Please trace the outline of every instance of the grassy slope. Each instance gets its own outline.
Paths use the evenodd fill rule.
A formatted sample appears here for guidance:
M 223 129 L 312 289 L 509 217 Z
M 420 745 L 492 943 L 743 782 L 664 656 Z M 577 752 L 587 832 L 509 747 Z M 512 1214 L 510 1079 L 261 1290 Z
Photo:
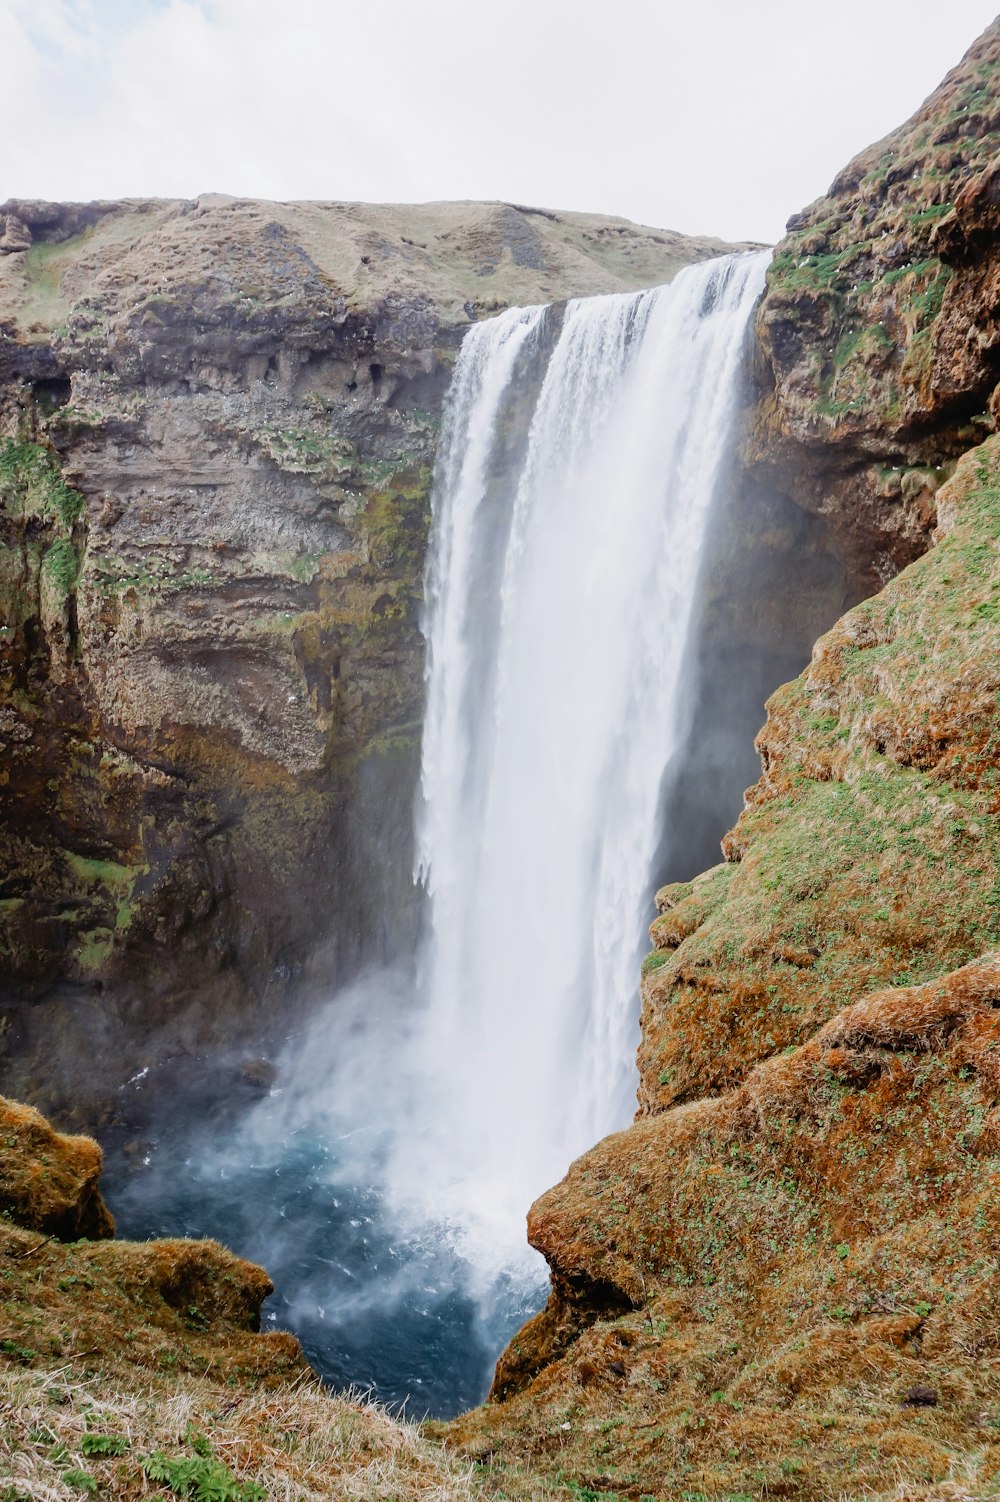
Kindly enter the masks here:
M 735 859 L 691 884 L 663 891 L 652 937 L 659 948 L 644 965 L 642 1099 L 653 1110 L 735 1084 L 760 1060 L 801 1041 L 844 1003 L 845 992 L 933 978 L 1000 942 L 1000 721 L 996 664 L 1000 641 L 1000 462 L 996 438 L 966 457 L 940 498 L 941 516 L 955 514 L 954 526 L 938 545 L 874 597 L 848 614 L 818 643 L 806 673 L 773 695 L 758 743 L 766 769 L 726 847 Z
M 351 308 L 371 309 L 388 298 L 397 306 L 435 307 L 445 322 L 465 323 L 464 303 L 478 304 L 483 310 L 574 296 L 635 289 L 671 279 L 683 265 L 738 248 L 713 239 L 635 225 L 623 219 L 588 214 L 523 211 L 507 204 L 470 202 L 405 205 L 265 202 L 207 195 L 196 201 L 128 200 L 101 206 L 102 216 L 62 243 L 38 242 L 23 254 L 0 256 L 0 319 L 23 338 L 64 337 L 71 314 L 97 295 L 118 305 L 189 306 L 191 286 L 225 287 L 234 317 L 251 320 L 268 296 L 267 281 L 245 249 L 263 229 L 282 229 L 321 275 L 331 296 L 341 296 Z M 226 287 L 230 266 L 239 263 L 239 272 Z

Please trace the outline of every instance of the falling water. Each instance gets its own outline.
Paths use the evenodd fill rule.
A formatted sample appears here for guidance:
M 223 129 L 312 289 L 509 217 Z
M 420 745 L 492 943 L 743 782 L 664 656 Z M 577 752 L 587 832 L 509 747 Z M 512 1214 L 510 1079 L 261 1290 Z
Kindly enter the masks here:
M 413 1133 L 394 1150 L 395 1198 L 414 1213 L 449 1227 L 462 1254 L 491 1273 L 524 1259 L 524 1210 L 582 1149 L 629 1119 L 634 1091 L 637 979 L 664 773 L 679 746 L 686 645 L 712 500 L 733 416 L 745 326 L 763 282 L 767 254 L 732 257 L 686 269 L 664 289 L 571 301 L 540 389 L 518 475 L 495 477 L 506 405 L 551 311 L 516 309 L 469 331 L 453 381 L 436 480 L 427 603 L 428 683 L 418 827 L 419 868 L 430 896 L 431 935 L 425 966 L 427 1009 L 417 1041 Z
M 687 269 L 666 289 L 570 302 L 560 323 L 557 309 L 514 310 L 469 330 L 454 374 L 436 474 L 426 622 L 429 667 L 418 834 L 420 872 L 429 890 L 430 936 L 416 981 L 407 968 L 373 972 L 331 998 L 279 1061 L 279 1084 L 246 1117 L 231 1142 L 193 1118 L 187 1136 L 173 1116 L 147 1170 L 118 1183 L 114 1209 L 131 1235 L 216 1235 L 268 1266 L 279 1290 L 264 1318 L 293 1328 L 316 1367 L 337 1385 L 368 1385 L 384 1400 L 446 1416 L 482 1399 L 499 1348 L 539 1303 L 541 1265 L 524 1243 L 524 1213 L 534 1196 L 562 1176 L 572 1157 L 631 1116 L 638 968 L 656 850 L 663 776 L 684 738 L 685 655 L 703 549 L 736 402 L 743 335 L 767 259 L 749 255 Z

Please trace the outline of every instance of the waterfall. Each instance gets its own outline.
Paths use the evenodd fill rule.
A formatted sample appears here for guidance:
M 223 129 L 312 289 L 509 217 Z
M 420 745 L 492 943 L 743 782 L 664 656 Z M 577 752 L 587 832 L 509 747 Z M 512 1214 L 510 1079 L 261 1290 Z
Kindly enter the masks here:
M 436 466 L 427 584 L 428 683 L 417 829 L 419 873 L 428 890 L 428 938 L 416 963 L 369 971 L 331 997 L 278 1057 L 278 1083 L 246 1116 L 236 1136 L 205 1142 L 205 1120 L 170 1121 L 150 1171 L 119 1187 L 114 1209 L 133 1236 L 216 1235 L 268 1267 L 279 1290 L 264 1318 L 293 1328 L 313 1363 L 334 1385 L 367 1387 L 416 1415 L 449 1416 L 483 1399 L 499 1349 L 539 1305 L 544 1268 L 525 1243 L 524 1214 L 534 1197 L 564 1174 L 572 1158 L 632 1115 L 639 965 L 660 838 L 662 788 L 673 757 L 691 759 L 684 705 L 701 558 L 713 516 L 720 514 L 746 322 L 762 284 L 766 257 L 748 255 L 685 269 L 668 288 L 509 312 L 469 329 L 455 368 Z
M 469 330 L 449 393 L 434 490 L 425 623 L 428 677 L 418 829 L 419 873 L 429 893 L 430 933 L 422 968 L 426 1005 L 412 1043 L 409 1133 L 393 1147 L 389 1186 L 398 1206 L 448 1229 L 462 1255 L 492 1274 L 525 1258 L 523 1215 L 534 1197 L 563 1174 L 574 1156 L 631 1117 L 639 974 L 664 774 L 680 745 L 686 648 L 709 517 L 733 418 L 746 322 L 763 285 L 767 253 L 731 257 L 687 268 L 663 289 L 569 302 L 535 402 L 526 445 L 510 460 L 511 407 L 530 393 L 530 367 L 552 342 L 554 309 L 515 309 Z

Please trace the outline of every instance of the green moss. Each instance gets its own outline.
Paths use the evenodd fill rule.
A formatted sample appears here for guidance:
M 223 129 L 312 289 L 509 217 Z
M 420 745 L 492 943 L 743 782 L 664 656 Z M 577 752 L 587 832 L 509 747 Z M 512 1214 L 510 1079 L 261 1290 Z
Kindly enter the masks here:
M 767 273 L 768 297 L 793 302 L 805 295 L 833 297 L 847 291 L 851 284 L 845 269 L 855 257 L 855 248 L 851 247 L 841 253 L 799 256 L 792 252 L 779 251 L 772 260 Z
M 310 552 L 306 551 L 289 557 L 286 570 L 296 579 L 304 583 L 309 583 L 315 577 L 320 561 L 324 555 L 320 552 Z
M 841 370 L 856 357 L 889 352 L 895 347 L 895 343 L 884 324 L 880 322 L 865 328 L 845 331 L 842 335 L 834 352 L 833 363 L 836 370 Z
M 932 205 L 920 210 L 915 211 L 908 216 L 909 221 L 914 224 L 932 223 L 953 211 L 953 203 L 947 202 Z
M 670 987 L 652 1048 L 657 1070 L 673 1068 L 679 1090 L 689 1089 L 693 1069 L 703 1086 L 806 1039 L 819 1024 L 868 988 L 930 980 L 1000 945 L 1000 706 L 983 675 L 1000 656 L 1000 444 L 992 438 L 975 461 L 965 460 L 951 482 L 958 516 L 952 531 L 871 601 L 851 612 L 849 630 L 836 628 L 817 667 L 773 695 L 769 708 L 770 737 L 781 749 L 771 773 L 778 781 L 742 815 L 735 836 L 740 859 L 720 902 L 706 907 L 694 932 L 660 962 L 653 988 Z M 693 1003 L 690 977 L 697 977 L 713 1000 Z M 940 684 L 954 686 L 942 701 Z
M 892 286 L 912 277 L 922 277 L 933 273 L 938 274 L 942 269 L 942 263 L 936 258 L 930 258 L 915 264 L 911 264 L 888 271 L 882 276 L 882 283 L 886 286 Z
M 14 517 L 23 518 L 34 516 L 53 523 L 69 534 L 83 515 L 86 506 L 83 496 L 65 483 L 56 452 L 40 444 L 23 442 L 9 438 L 0 440 L 0 504 Z
M 42 571 L 44 576 L 52 582 L 61 596 L 67 596 L 75 589 L 80 567 L 80 560 L 73 542 L 68 538 L 57 538 L 44 554 L 42 560 Z
M 430 521 L 430 495 L 432 472 L 429 465 L 421 464 L 408 468 L 392 468 L 388 481 L 372 491 L 367 500 L 362 515 L 363 524 L 368 537 L 372 562 L 402 573 L 415 585 L 421 575 Z
M 122 566 L 117 569 L 113 560 L 103 559 L 94 565 L 94 585 L 104 595 L 120 595 L 134 589 L 140 595 L 164 594 L 210 586 L 214 581 L 214 575 L 209 569 L 197 568 L 175 571 L 172 562 L 150 553 L 145 568 L 138 570 Z
M 92 918 L 95 912 L 105 917 L 105 921 L 78 935 L 77 960 L 83 969 L 92 972 L 100 970 L 111 954 L 116 938 L 128 932 L 133 925 L 135 914 L 135 888 L 140 877 L 149 874 L 149 866 L 144 864 L 126 865 L 113 861 L 89 858 L 67 850 L 64 856 L 69 871 L 87 899 L 86 908 Z
M 120 890 L 134 881 L 136 871 L 140 868 L 123 865 L 114 861 L 89 858 L 67 850 L 65 857 L 68 866 L 78 880 L 87 885 L 99 884 L 114 890 Z
M 89 229 L 64 241 L 34 243 L 25 254 L 22 263 L 25 279 L 25 289 L 19 312 L 22 328 L 30 329 L 37 323 L 52 329 L 62 326 L 70 311 L 71 301 L 63 292 L 61 286 L 63 275 L 76 258 L 93 231 Z
M 341 484 L 356 478 L 358 473 L 358 461 L 356 447 L 349 440 L 330 434 L 307 429 L 291 428 L 285 429 L 266 424 L 255 433 L 256 440 L 278 467 L 287 472 L 305 474 L 322 481 Z
M 109 928 L 97 927 L 91 930 L 80 933 L 77 938 L 75 957 L 80 969 L 87 973 L 95 973 L 103 968 L 111 954 L 114 944 L 114 934 Z

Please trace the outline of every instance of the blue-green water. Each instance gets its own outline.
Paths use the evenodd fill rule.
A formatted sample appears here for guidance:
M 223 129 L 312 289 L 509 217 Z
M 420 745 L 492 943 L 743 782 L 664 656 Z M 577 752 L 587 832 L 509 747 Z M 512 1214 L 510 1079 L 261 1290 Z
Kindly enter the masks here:
M 414 1417 L 451 1417 L 485 1398 L 497 1356 L 516 1329 L 539 1308 L 545 1294 L 536 1275 L 500 1274 L 486 1284 L 451 1246 L 447 1232 L 438 1226 L 400 1226 L 378 1179 L 390 1142 L 363 1128 L 331 1133 L 329 1120 L 301 1124 L 288 1131 L 280 1093 L 238 1116 L 188 1107 L 186 1125 L 179 1129 L 176 1116 L 161 1136 L 153 1119 L 147 1142 L 130 1156 L 111 1150 L 107 1158 L 107 1197 L 123 1236 L 140 1239 L 168 1236 L 214 1237 L 239 1254 L 266 1267 L 277 1288 L 263 1310 L 262 1327 L 290 1329 L 299 1338 L 310 1362 L 334 1388 L 370 1391 L 377 1399 Z

